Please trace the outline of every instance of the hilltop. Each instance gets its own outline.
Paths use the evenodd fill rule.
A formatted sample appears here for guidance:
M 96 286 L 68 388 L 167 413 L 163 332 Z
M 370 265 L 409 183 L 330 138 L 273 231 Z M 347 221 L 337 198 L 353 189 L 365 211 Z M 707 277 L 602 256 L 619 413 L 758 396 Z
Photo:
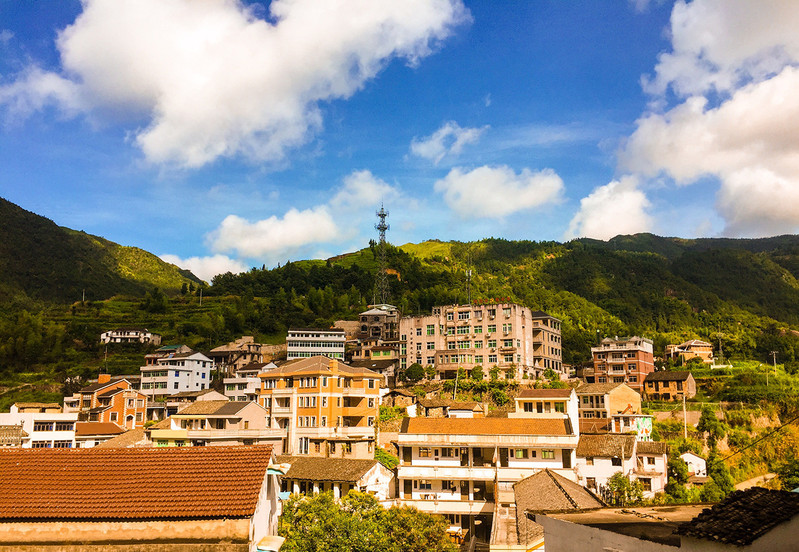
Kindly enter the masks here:
M 120 294 L 141 295 L 155 286 L 172 293 L 179 291 L 184 283 L 197 285 L 202 282 L 190 272 L 163 261 L 153 254 L 137 248 L 123 246 L 100 237 L 56 225 L 53 221 L 25 210 L 0 197 L 0 300 L 7 301 L 14 297 L 26 296 L 33 299 L 58 302 L 73 302 L 81 299 L 85 290 L 87 299 L 95 300 L 104 299 Z

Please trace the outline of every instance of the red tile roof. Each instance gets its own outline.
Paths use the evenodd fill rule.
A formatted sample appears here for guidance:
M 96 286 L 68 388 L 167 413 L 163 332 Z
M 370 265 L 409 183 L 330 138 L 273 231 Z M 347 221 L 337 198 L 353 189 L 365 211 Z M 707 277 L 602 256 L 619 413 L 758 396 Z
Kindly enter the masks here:
M 105 520 L 126 519 L 131 520 L 219 518 L 239 518 L 253 516 L 271 455 L 272 446 L 99 449 L 12 449 L 0 451 L 0 520 Z
M 570 425 L 567 419 L 533 418 L 404 418 L 400 433 L 411 434 L 468 435 L 573 435 Z

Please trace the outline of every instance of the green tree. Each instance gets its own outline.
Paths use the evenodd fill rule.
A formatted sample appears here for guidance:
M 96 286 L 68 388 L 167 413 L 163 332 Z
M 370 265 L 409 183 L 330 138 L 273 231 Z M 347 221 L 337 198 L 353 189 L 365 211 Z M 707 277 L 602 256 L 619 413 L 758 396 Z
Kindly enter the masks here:
M 664 489 L 665 493 L 676 502 L 684 502 L 687 498 L 688 494 L 685 484 L 687 483 L 689 475 L 688 467 L 685 461 L 675 452 L 669 456 L 667 469 L 668 481 Z
M 724 427 L 720 420 L 716 417 L 715 412 L 709 407 L 704 407 L 697 425 L 697 430 L 706 435 L 707 443 L 711 449 L 715 449 L 717 442 L 724 437 L 725 433 Z
M 791 491 L 799 487 L 799 458 L 793 456 L 777 464 L 775 470 L 779 477 L 782 490 Z
M 707 467 L 708 475 L 716 484 L 725 497 L 734 490 L 734 481 L 730 473 L 729 469 L 721 458 L 720 459 L 714 449 L 712 450 L 707 459 Z
M 608 489 L 612 494 L 612 500 L 615 505 L 624 506 L 641 502 L 643 497 L 643 489 L 642 484 L 638 481 L 632 482 L 624 475 L 620 472 L 617 472 L 609 478 L 607 484 Z
M 473 367 L 471 371 L 470 372 L 470 376 L 472 380 L 478 381 L 482 381 L 484 376 L 482 367 L 478 365 L 474 367 Z
M 402 379 L 410 383 L 415 383 L 421 380 L 425 377 L 425 370 L 421 365 L 417 363 L 412 363 L 402 374 Z

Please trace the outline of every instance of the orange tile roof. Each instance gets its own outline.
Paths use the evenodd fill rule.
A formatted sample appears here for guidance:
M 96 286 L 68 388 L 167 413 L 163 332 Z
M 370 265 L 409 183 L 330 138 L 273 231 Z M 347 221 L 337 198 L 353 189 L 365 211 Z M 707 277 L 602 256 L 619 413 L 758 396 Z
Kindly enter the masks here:
M 219 518 L 239 518 L 253 515 L 272 451 L 271 445 L 255 446 L 101 449 L 12 449 L 0 451 L 0 520 L 105 520 L 126 519 L 131 520 Z
M 76 422 L 75 432 L 76 436 L 110 435 L 116 435 L 124 433 L 125 429 L 112 422 Z
M 572 391 L 571 387 L 567 389 L 524 389 L 519 393 L 518 398 L 570 398 Z
M 467 435 L 573 435 L 567 419 L 544 418 L 418 418 L 404 418 L 400 433 L 410 434 Z

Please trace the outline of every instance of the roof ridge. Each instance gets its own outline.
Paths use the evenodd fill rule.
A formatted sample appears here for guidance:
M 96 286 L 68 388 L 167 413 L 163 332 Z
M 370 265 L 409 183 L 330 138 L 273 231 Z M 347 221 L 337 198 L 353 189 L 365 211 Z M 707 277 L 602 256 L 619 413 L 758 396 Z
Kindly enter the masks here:
M 568 501 L 575 509 L 579 509 L 579 507 L 575 500 L 573 499 L 561 484 L 554 476 L 554 474 L 548 468 L 544 468 L 546 472 L 552 480 Z

